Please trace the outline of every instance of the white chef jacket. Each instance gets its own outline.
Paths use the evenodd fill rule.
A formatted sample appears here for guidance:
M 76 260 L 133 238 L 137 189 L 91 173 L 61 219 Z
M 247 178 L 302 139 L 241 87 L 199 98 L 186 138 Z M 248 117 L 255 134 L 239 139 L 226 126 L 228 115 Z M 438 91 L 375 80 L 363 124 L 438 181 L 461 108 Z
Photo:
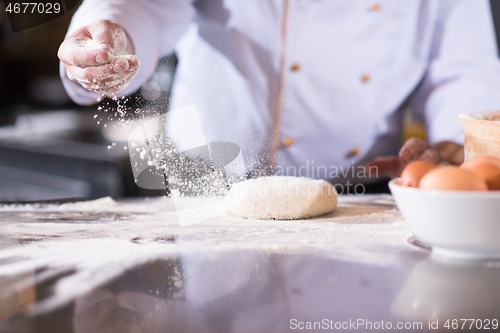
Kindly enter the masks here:
M 285 0 L 155 0 L 85 0 L 73 17 L 69 33 L 98 19 L 107 19 L 122 25 L 133 41 L 141 66 L 126 92 L 137 90 L 154 71 L 158 59 L 175 51 L 179 59 L 170 105 L 171 111 L 195 103 L 207 142 L 221 141 L 236 143 L 241 147 L 247 170 L 266 166 L 278 96 L 283 19 L 288 14 L 285 73 L 283 87 L 284 101 L 276 171 L 282 173 L 302 171 L 301 176 L 332 179 L 332 167 L 340 168 L 363 164 L 377 156 L 396 154 L 401 142 L 400 108 L 408 100 L 426 122 L 430 144 L 445 140 L 464 142 L 457 114 L 500 109 L 500 69 L 489 2 L 482 0 L 291 0 L 289 12 L 285 14 Z M 99 96 L 70 81 L 62 69 L 62 76 L 66 89 L 74 101 L 81 104 L 92 104 Z

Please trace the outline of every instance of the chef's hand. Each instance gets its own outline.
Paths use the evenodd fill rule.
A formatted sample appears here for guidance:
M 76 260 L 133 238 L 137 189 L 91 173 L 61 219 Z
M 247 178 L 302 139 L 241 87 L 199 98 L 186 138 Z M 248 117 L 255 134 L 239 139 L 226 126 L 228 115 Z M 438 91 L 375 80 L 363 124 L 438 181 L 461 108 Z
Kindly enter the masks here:
M 58 57 L 65 65 L 68 78 L 79 83 L 88 90 L 94 91 L 107 95 L 124 90 L 138 70 L 140 62 L 138 57 L 134 55 L 134 46 L 121 26 L 110 21 L 100 20 L 78 30 L 71 34 L 61 45 L 58 52 Z
M 374 177 L 376 169 L 378 175 L 386 175 L 392 178 L 399 177 L 402 171 L 407 164 L 413 161 L 420 160 L 427 161 L 438 165 L 445 164 L 460 165 L 464 160 L 464 147 L 453 142 L 444 141 L 432 146 L 423 140 L 415 137 L 412 137 L 407 140 L 399 152 L 399 156 L 380 157 L 366 164 L 365 167 Z

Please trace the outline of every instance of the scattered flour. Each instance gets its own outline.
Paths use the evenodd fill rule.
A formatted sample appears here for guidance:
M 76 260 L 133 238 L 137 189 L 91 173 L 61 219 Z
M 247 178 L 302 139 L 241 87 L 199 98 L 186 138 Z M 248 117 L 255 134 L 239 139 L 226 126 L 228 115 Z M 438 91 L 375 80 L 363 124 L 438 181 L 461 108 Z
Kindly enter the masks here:
M 56 205 L 0 205 L 0 238 L 9 244 L 0 250 L 0 275 L 7 276 L 30 273 L 41 268 L 45 269 L 42 279 L 47 279 L 63 272 L 76 272 L 58 281 L 54 295 L 38 305 L 34 311 L 47 311 L 70 302 L 73 298 L 94 288 L 120 275 L 126 270 L 145 262 L 189 252 L 229 252 L 243 249 L 279 253 L 312 253 L 337 260 L 383 266 L 399 265 L 402 253 L 413 250 L 404 241 L 411 231 L 395 207 L 390 196 L 374 196 L 352 197 L 339 196 L 337 209 L 330 213 L 314 218 L 290 221 L 241 219 L 221 210 L 221 215 L 197 224 L 181 227 L 171 198 L 151 198 L 117 201 L 110 198 Z M 213 209 L 221 209 L 224 204 L 224 197 L 212 201 Z M 208 207 L 203 207 L 190 214 L 205 214 Z M 188 201 L 195 198 L 179 198 Z

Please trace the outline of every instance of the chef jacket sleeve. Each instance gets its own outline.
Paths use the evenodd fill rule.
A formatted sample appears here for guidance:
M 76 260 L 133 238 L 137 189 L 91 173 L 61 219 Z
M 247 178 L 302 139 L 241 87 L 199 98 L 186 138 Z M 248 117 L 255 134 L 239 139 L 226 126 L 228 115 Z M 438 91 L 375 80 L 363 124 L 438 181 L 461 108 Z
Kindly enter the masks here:
M 433 44 L 431 48 L 428 68 L 420 87 L 415 95 L 414 108 L 423 114 L 428 130 L 428 139 L 431 144 L 447 140 L 463 144 L 463 137 L 458 117 L 459 113 L 466 113 L 496 110 L 500 109 L 500 62 L 498 57 L 494 29 L 489 1 L 485 0 L 440 0 L 433 35 Z
M 90 0 L 85 0 L 78 9 L 73 17 L 68 31 L 68 35 L 79 28 L 90 24 L 98 20 L 109 20 L 122 26 L 134 44 L 135 52 L 141 62 L 139 71 L 131 81 L 126 90 L 116 95 L 120 97 L 135 91 L 148 79 L 155 70 L 159 57 L 168 55 L 173 52 L 176 42 L 187 28 L 194 17 L 195 11 L 191 0 Z M 77 104 L 90 105 L 95 103 L 101 95 L 87 90 L 67 77 L 64 65 L 60 63 L 60 72 L 63 83 L 69 95 Z

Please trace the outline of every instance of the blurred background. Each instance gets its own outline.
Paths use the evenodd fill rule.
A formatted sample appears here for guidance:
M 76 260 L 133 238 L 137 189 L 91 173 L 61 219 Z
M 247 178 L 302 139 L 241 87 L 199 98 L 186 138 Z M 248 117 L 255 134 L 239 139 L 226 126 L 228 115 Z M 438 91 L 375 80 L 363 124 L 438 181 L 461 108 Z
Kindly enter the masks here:
M 59 61 L 57 57 L 57 50 L 64 37 L 73 13 L 78 6 L 54 20 L 30 29 L 14 33 L 9 23 L 4 4 L 0 3 L 0 202 L 86 199 L 110 196 L 114 198 L 151 195 L 164 195 L 165 191 L 144 190 L 135 185 L 127 149 L 127 125 L 129 120 L 161 114 L 167 110 L 170 86 L 175 72 L 176 60 L 175 55 L 162 59 L 152 77 L 136 92 L 124 100 L 116 101 L 105 99 L 99 104 L 89 107 L 82 107 L 73 103 L 66 94 L 59 77 Z M 425 132 L 418 120 L 409 109 L 404 118 L 405 137 L 414 136 L 425 137 Z M 500 36 L 500 0 L 490 0 L 497 33 Z
M 161 60 L 155 72 L 150 79 L 140 90 L 123 100 L 115 101 L 105 98 L 100 104 L 89 107 L 82 107 L 73 103 L 67 95 L 59 77 L 59 63 L 57 51 L 66 34 L 72 15 L 78 6 L 50 22 L 19 32 L 12 32 L 3 2 L 0 3 L 0 202 L 98 198 L 105 196 L 119 197 L 154 195 L 164 195 L 165 191 L 144 190 L 135 185 L 127 149 L 127 130 L 131 127 L 130 120 L 166 113 L 170 88 L 176 64 L 175 55 Z

